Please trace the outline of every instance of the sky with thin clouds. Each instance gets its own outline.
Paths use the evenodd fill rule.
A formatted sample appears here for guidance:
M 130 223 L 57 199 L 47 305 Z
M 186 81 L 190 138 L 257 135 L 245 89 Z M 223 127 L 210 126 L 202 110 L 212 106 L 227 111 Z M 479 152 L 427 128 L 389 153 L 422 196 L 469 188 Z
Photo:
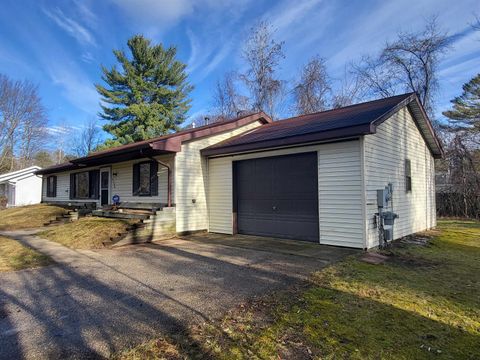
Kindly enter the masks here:
M 476 0 L 349 0 L 283 0 L 275 1 L 253 0 L 101 0 L 3 0 L 0 12 L 0 72 L 14 79 L 27 79 L 38 85 L 40 94 L 48 111 L 50 124 L 53 134 L 64 126 L 79 128 L 96 117 L 99 110 L 99 97 L 94 87 L 95 83 L 101 82 L 101 64 L 109 67 L 116 63 L 111 49 L 126 49 L 126 40 L 135 34 L 142 34 L 156 42 L 177 46 L 179 59 L 186 63 L 190 81 L 196 88 L 191 94 L 192 107 L 189 113 L 190 118 L 207 113 L 212 107 L 212 93 L 216 82 L 226 72 L 246 67 L 241 58 L 241 47 L 251 28 L 260 20 L 268 20 L 276 30 L 275 36 L 278 41 L 284 41 L 285 58 L 278 74 L 283 80 L 294 80 L 301 66 L 316 54 L 325 58 L 328 70 L 333 79 L 341 79 L 348 64 L 357 60 L 363 55 L 375 55 L 385 42 L 393 39 L 399 31 L 419 31 L 427 19 L 436 15 L 440 27 L 455 39 L 451 50 L 441 62 L 439 70 L 440 87 L 437 102 L 437 114 L 448 108 L 450 99 L 461 91 L 461 85 L 480 72 L 480 31 L 474 32 L 471 25 L 480 12 L 480 2 Z

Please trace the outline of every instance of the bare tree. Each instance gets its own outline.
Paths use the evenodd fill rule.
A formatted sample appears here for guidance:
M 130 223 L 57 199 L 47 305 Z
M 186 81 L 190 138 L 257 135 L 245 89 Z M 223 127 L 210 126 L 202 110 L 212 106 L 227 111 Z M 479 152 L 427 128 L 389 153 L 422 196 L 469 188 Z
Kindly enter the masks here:
M 249 108 L 248 98 L 240 94 L 235 83 L 236 75 L 233 71 L 225 74 L 222 80 L 217 81 L 216 87 L 213 95 L 214 111 L 217 117 L 228 119 L 236 117 L 241 112 Z
M 472 146 L 469 133 L 462 131 L 456 131 L 448 142 L 446 142 L 446 154 L 443 165 L 442 178 L 437 180 L 437 207 L 440 216 L 449 216 L 471 218 L 480 218 L 480 152 L 477 146 Z
M 249 90 L 252 104 L 252 109 L 256 111 L 262 110 L 267 112 L 274 118 L 276 114 L 276 108 L 281 97 L 282 93 L 283 81 L 277 78 L 276 73 L 280 62 L 284 57 L 283 48 L 283 42 L 276 42 L 273 37 L 274 31 L 269 23 L 262 21 L 255 27 L 251 29 L 251 34 L 244 45 L 243 52 L 243 57 L 248 66 L 247 71 L 240 76 Z
M 386 97 L 400 92 L 409 91 L 416 92 L 422 104 L 433 118 L 434 98 L 435 93 L 438 88 L 437 70 L 440 59 L 449 50 L 450 40 L 446 33 L 439 30 L 435 17 L 427 22 L 423 31 L 416 33 L 399 33 L 395 41 L 387 43 L 378 58 L 364 58 L 357 68 L 357 73 L 372 89 L 373 94 Z
M 6 171 L 10 171 L 18 167 L 23 167 L 31 164 L 35 152 L 39 150 L 45 141 L 46 128 L 47 120 L 44 108 L 39 97 L 37 87 L 28 81 L 14 81 L 5 76 L 0 74 L 0 169 Z
M 102 130 L 95 119 L 89 121 L 76 137 L 78 139 L 74 143 L 73 152 L 75 155 L 80 157 L 85 156 L 92 152 L 100 145 L 101 141 L 100 135 Z
M 358 64 L 352 64 L 352 67 L 354 74 L 352 74 L 359 82 L 365 84 L 366 87 L 371 95 L 375 97 L 389 97 L 395 95 L 396 91 L 397 80 L 396 79 L 395 68 L 385 65 L 383 58 L 375 58 L 371 56 L 363 56 Z
M 331 92 L 330 82 L 325 64 L 325 60 L 317 55 L 310 60 L 303 68 L 301 71 L 300 78 L 295 85 L 293 90 L 294 96 L 296 113 L 300 115 L 322 111 L 326 110 L 328 106 L 328 98 Z
M 345 67 L 343 78 L 339 81 L 339 85 L 332 95 L 331 104 L 331 108 L 339 108 L 351 105 L 362 101 L 365 95 L 366 89 L 366 85 L 359 76 L 355 72 L 350 70 Z

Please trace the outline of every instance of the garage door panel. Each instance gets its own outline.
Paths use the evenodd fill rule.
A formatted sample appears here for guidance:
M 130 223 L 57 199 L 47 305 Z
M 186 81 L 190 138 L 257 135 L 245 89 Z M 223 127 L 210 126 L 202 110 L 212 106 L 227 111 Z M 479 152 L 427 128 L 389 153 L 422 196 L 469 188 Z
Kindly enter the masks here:
M 235 163 L 235 189 L 237 216 L 238 232 L 243 234 L 278 237 L 312 241 L 318 241 L 318 210 L 317 153 L 308 153 L 240 161 Z

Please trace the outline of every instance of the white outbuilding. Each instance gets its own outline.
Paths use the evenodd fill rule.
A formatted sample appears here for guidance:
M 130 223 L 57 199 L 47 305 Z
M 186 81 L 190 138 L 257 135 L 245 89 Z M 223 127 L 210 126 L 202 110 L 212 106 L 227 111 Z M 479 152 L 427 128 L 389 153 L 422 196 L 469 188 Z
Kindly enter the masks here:
M 36 204 L 41 203 L 42 187 L 42 175 L 37 175 L 34 173 L 42 168 L 36 166 L 32 166 L 27 168 L 12 172 L 3 174 L 0 175 L 0 198 L 6 198 L 6 206 L 9 207 Z

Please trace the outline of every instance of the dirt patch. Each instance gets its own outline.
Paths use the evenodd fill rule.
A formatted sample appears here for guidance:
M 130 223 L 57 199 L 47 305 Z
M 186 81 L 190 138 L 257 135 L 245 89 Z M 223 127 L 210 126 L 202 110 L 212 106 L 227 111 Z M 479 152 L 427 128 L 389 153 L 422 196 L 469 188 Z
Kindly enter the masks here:
M 441 263 L 433 260 L 418 256 L 414 256 L 411 254 L 395 253 L 393 252 L 388 255 L 388 263 L 399 266 L 410 268 L 432 268 L 441 265 Z

